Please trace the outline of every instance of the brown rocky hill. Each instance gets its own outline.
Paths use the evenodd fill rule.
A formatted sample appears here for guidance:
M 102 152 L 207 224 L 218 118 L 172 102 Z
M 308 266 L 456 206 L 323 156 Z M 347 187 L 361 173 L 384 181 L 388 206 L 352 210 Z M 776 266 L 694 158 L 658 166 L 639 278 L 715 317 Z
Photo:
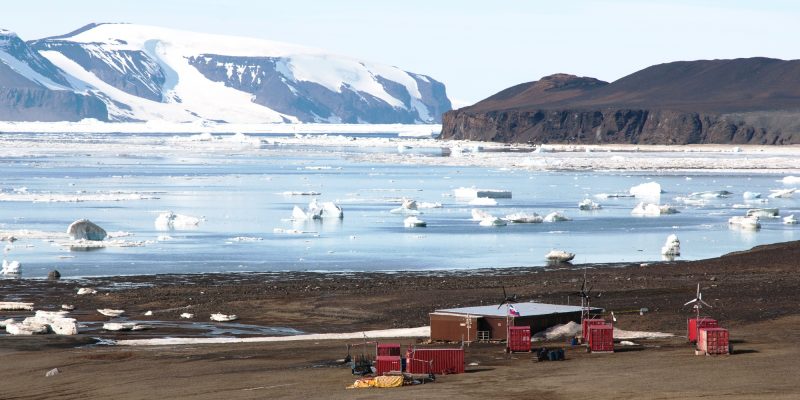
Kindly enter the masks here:
M 442 138 L 510 142 L 602 144 L 607 143 L 669 144 L 717 143 L 754 144 L 800 144 L 800 60 L 787 61 L 767 58 L 746 59 L 685 61 L 662 64 L 649 67 L 610 83 L 591 78 L 562 74 L 551 75 L 536 81 L 513 86 L 471 106 L 448 112 L 443 117 Z

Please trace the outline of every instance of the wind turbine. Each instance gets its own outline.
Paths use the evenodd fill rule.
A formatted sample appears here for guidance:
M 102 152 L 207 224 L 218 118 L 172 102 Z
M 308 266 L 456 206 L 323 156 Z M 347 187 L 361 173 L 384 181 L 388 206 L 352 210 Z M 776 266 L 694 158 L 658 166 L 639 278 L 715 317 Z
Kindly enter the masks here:
M 700 283 L 698 283 L 697 288 L 696 297 L 692 300 L 691 300 L 684 304 L 684 307 L 690 304 L 694 303 L 693 307 L 696 312 L 695 324 L 696 334 L 695 338 L 699 338 L 699 321 L 700 311 L 703 306 L 706 306 L 710 308 L 714 308 L 710 305 L 702 300 L 702 294 L 700 290 Z
M 584 269 L 584 274 L 582 283 L 580 291 L 575 293 L 581 297 L 581 323 L 583 326 L 583 319 L 589 319 L 590 315 L 590 297 L 592 286 L 587 289 L 586 280 L 586 272 Z
M 507 347 L 506 349 L 508 353 L 510 349 L 510 340 L 509 317 L 509 304 L 516 302 L 516 294 L 507 295 L 506 289 L 502 285 L 503 294 L 503 298 L 498 306 L 499 310 L 504 304 L 506 307 L 506 333 Z

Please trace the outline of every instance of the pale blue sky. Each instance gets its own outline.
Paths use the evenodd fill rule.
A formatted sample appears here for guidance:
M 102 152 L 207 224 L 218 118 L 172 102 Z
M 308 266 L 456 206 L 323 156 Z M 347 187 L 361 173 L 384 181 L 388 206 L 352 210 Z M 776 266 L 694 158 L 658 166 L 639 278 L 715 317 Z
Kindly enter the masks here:
M 386 1 L 376 0 L 286 0 L 282 1 L 142 0 L 133 1 L 109 0 L 25 0 L 4 2 L 0 8 L 0 27 L 15 31 L 26 39 L 62 34 L 91 22 L 129 22 L 206 32 L 256 37 L 308 45 L 367 60 L 395 65 L 410 71 L 427 74 L 445 83 L 456 106 L 474 102 L 512 85 L 560 72 L 613 80 L 652 64 L 680 60 L 765 56 L 788 59 L 800 58 L 800 1 L 725 1 L 705 0 L 665 1 L 603 0 L 599 1 L 425 0 Z

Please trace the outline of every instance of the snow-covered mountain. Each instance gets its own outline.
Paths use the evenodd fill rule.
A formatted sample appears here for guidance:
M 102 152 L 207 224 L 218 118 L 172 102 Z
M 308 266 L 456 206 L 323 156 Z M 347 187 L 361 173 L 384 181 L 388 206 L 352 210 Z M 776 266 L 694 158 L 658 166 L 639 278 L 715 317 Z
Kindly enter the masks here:
M 67 120 L 72 121 L 87 117 L 105 120 L 108 114 L 105 105 L 91 94 L 81 93 L 72 87 L 67 76 L 50 62 L 30 47 L 13 32 L 0 29 L 0 120 L 31 120 L 50 121 Z
M 127 24 L 92 24 L 65 35 L 24 42 L 11 33 L 0 34 L 0 90 L 31 87 L 55 93 L 68 93 L 93 107 L 72 108 L 73 116 L 59 118 L 72 120 L 88 117 L 114 121 L 137 121 L 160 120 L 177 122 L 210 121 L 246 123 L 294 122 L 397 123 L 436 123 L 451 106 L 442 84 L 427 76 L 404 71 L 398 68 L 331 54 L 321 50 L 265 40 L 187 32 L 157 27 Z M 5 95 L 0 101 L 0 119 L 25 120 L 42 119 L 41 112 L 21 114 L 16 118 L 8 113 L 25 106 L 3 104 L 9 96 Z

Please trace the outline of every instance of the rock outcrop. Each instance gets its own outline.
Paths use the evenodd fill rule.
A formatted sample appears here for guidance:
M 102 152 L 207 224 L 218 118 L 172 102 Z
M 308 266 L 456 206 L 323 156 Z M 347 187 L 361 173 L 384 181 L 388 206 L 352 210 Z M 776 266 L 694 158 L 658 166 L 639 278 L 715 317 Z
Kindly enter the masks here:
M 611 83 L 589 78 L 558 74 L 507 89 L 471 106 L 444 114 L 441 138 L 523 143 L 571 143 L 592 144 L 615 143 L 655 144 L 731 143 L 740 144 L 800 144 L 800 61 L 787 61 L 763 58 L 678 62 L 650 67 Z

